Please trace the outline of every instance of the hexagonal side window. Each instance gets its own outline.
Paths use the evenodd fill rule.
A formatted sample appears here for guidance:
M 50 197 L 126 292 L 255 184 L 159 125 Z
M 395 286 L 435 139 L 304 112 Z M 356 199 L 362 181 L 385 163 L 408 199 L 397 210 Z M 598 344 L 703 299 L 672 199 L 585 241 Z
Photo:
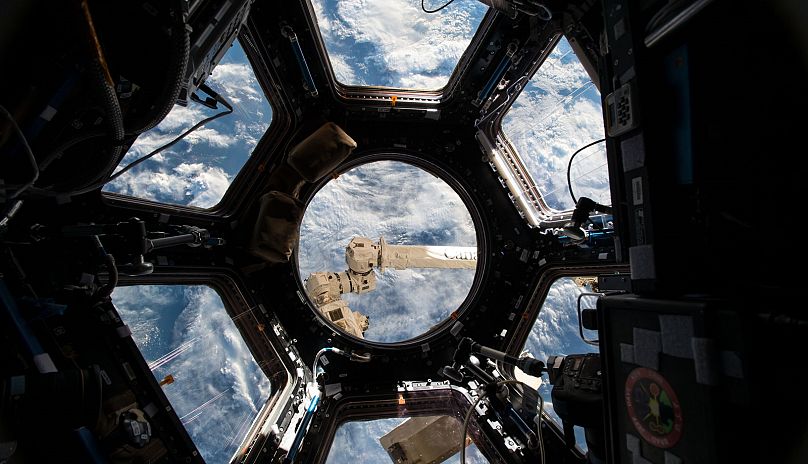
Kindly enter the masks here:
M 272 121 L 272 109 L 240 44 L 236 40 L 205 82 L 209 87 L 228 99 L 234 107 L 234 111 L 195 130 L 182 140 L 105 185 L 103 192 L 111 192 L 162 203 L 203 208 L 211 208 L 218 204 Z M 116 171 L 167 143 L 201 120 L 214 115 L 223 109 L 215 110 L 192 101 L 186 107 L 177 105 L 156 127 L 140 135 L 123 158 Z
M 565 211 L 574 208 L 575 204 L 570 194 L 567 179 L 567 171 L 569 165 L 572 189 L 576 198 L 588 197 L 601 204 L 611 205 L 605 144 L 599 143 L 580 151 L 570 166 L 568 162 L 575 152 L 588 144 L 603 139 L 605 134 L 600 93 L 566 39 L 562 37 L 553 51 L 529 81 L 502 120 L 501 131 L 521 160 L 547 207 L 553 211 Z
M 112 295 L 112 300 L 122 319 L 131 329 L 133 339 L 180 420 L 206 462 L 227 462 L 239 447 L 253 420 L 271 394 L 270 381 L 257 363 L 227 311 L 221 297 L 214 289 L 204 285 L 136 285 L 116 288 Z

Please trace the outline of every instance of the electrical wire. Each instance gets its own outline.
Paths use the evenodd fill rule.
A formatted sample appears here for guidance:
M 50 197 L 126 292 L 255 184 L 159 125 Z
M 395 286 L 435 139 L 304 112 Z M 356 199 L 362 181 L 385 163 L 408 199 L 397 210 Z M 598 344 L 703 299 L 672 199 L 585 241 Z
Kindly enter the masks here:
M 585 149 L 597 144 L 605 141 L 605 138 L 603 138 L 590 143 L 580 148 L 575 152 L 570 157 L 567 169 L 567 181 L 570 195 L 574 203 L 577 205 L 578 202 L 574 194 L 571 181 L 571 167 L 574 157 L 579 153 Z
M 463 423 L 460 463 L 465 464 L 466 439 L 471 415 L 475 410 L 477 405 L 487 396 L 487 392 L 483 392 L 473 403 L 467 412 Z M 544 402 L 539 391 L 537 393 L 539 403 L 538 412 L 538 421 L 537 426 L 540 454 L 540 464 L 545 464 L 545 459 L 542 431 L 542 421 Z M 522 385 L 528 388 L 531 388 L 526 384 L 518 380 L 509 379 L 495 383 L 498 388 L 505 385 L 514 384 Z
M 64 193 L 56 193 L 56 195 L 77 195 L 89 192 L 99 188 L 116 179 L 136 166 L 149 159 L 166 149 L 171 147 L 183 139 L 192 132 L 200 127 L 221 117 L 230 114 L 234 111 L 233 106 L 222 96 L 217 94 L 213 97 L 225 106 L 226 110 L 206 118 L 198 122 L 181 134 L 169 142 L 136 160 L 126 166 L 103 181 L 75 191 Z
M 153 371 L 162 366 L 173 360 L 186 351 L 191 348 L 196 341 L 200 339 L 198 336 L 183 343 L 176 348 L 170 351 L 154 361 L 148 364 L 149 369 Z
M 321 357 L 327 352 L 334 351 L 334 348 L 328 347 L 327 348 L 323 348 L 319 350 L 315 356 L 311 371 L 313 380 L 316 384 L 316 377 L 317 379 L 316 370 L 317 366 Z
M 34 173 L 31 180 L 27 182 L 17 189 L 13 194 L 9 196 L 9 200 L 13 200 L 34 184 L 39 179 L 39 171 L 38 164 L 26 137 L 13 117 L 4 106 L 0 105 L 0 113 L 7 119 L 8 119 L 14 131 L 18 136 L 25 150 Z
M 663 21 L 677 8 L 682 6 L 685 2 L 678 0 L 669 0 L 668 3 L 663 6 L 649 19 L 645 29 L 646 32 L 650 32 L 654 29 Z
M 456 0 L 450 0 L 446 3 L 436 9 L 432 10 L 427 10 L 425 6 L 425 0 L 421 0 L 421 7 L 423 11 L 429 14 L 437 13 L 438 12 L 442 10 L 454 2 Z
M 233 387 L 228 387 L 228 388 L 220 392 L 212 397 L 181 417 L 180 416 L 180 421 L 185 425 L 193 421 L 203 414 L 204 410 L 206 409 L 216 401 L 225 395 Z
M 203 125 L 233 112 L 233 107 L 227 104 L 227 110 L 221 112 L 202 120 L 168 143 L 160 147 L 146 155 L 134 161 L 114 174 L 106 181 L 103 183 L 105 184 L 119 177 L 141 163 L 151 158 L 160 152 L 174 145 L 191 133 Z
M 463 425 L 463 429 L 461 437 L 461 451 L 460 464 L 466 464 L 465 456 L 466 444 L 466 439 L 468 428 L 470 418 L 477 405 L 486 397 L 486 394 L 481 394 L 470 407 L 464 419 Z
M 119 281 L 119 274 L 113 254 L 106 254 L 105 258 L 108 275 L 108 281 L 99 291 L 99 296 L 106 298 L 110 297 L 110 296 L 117 286 Z
M 545 464 L 545 452 L 543 440 L 542 425 L 543 420 L 544 402 L 543 398 L 540 392 L 537 391 L 537 396 L 539 404 L 538 411 L 537 428 L 539 444 L 540 454 L 540 464 Z

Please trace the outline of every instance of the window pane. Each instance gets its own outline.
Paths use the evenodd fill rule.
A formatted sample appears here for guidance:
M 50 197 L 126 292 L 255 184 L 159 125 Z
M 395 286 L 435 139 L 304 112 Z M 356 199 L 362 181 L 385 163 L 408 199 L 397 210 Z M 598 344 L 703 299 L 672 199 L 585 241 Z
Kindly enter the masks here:
M 319 278 L 333 277 L 341 281 L 342 276 L 323 277 L 323 273 L 341 273 L 347 269 L 346 248 L 354 237 L 365 237 L 376 244 L 382 236 L 387 245 L 400 246 L 456 247 L 451 250 L 470 250 L 474 260 L 446 260 L 433 264 L 408 264 L 402 268 L 386 267 L 383 272 L 376 265 L 370 272 L 375 281 L 375 289 L 361 294 L 345 293 L 336 300 L 330 298 L 319 301 L 321 310 L 338 326 L 344 329 L 363 325 L 365 315 L 369 318 L 363 337 L 369 340 L 389 343 L 410 339 L 423 333 L 446 318 L 461 305 L 471 288 L 476 271 L 476 233 L 470 214 L 458 194 L 441 179 L 417 167 L 397 161 L 377 161 L 351 169 L 325 185 L 308 204 L 302 223 L 298 256 L 300 280 L 312 282 Z M 454 265 L 449 261 L 471 268 L 439 268 Z M 361 328 L 349 332 L 361 337 Z M 310 299 L 315 302 L 316 296 L 309 292 Z M 341 307 L 343 301 L 350 309 Z
M 580 337 L 578 327 L 577 302 L 579 294 L 592 292 L 591 282 L 595 278 L 565 277 L 555 281 L 551 287 L 525 344 L 524 351 L 545 363 L 551 355 L 567 355 L 599 352 L 598 347 L 585 343 Z M 547 382 L 543 382 L 539 391 L 545 403 L 545 410 L 551 419 L 561 427 L 560 419 L 553 409 L 551 394 L 552 386 Z M 596 297 L 583 297 L 582 308 L 595 307 Z M 576 440 L 581 449 L 587 449 L 581 429 L 576 431 Z M 589 340 L 597 338 L 597 332 L 583 330 Z
M 440 89 L 445 85 L 476 31 L 488 7 L 477 1 L 456 2 L 437 13 L 429 14 L 422 11 L 420 0 L 312 0 L 320 29 L 337 81 L 347 85 L 379 86 L 412 89 Z M 431 1 L 426 0 L 426 9 L 434 9 L 446 1 L 440 0 L 431 7 Z
M 258 366 L 233 322 L 225 310 L 222 300 L 214 290 L 206 286 L 162 285 L 117 287 L 112 296 L 113 302 L 125 323 L 130 327 L 134 340 L 159 382 L 169 375 L 173 376 L 174 382 L 163 386 L 164 392 L 205 460 L 209 462 L 227 462 L 236 450 L 252 421 L 270 394 L 270 382 Z
M 438 457 L 434 462 L 456 462 L 461 442 L 462 422 L 450 416 L 429 416 L 412 418 L 394 418 L 347 422 L 340 425 L 337 430 L 325 464 L 343 464 L 399 462 L 431 462 Z M 487 463 L 488 461 L 472 442 L 466 448 L 466 463 Z
M 566 174 L 570 157 L 581 147 L 603 138 L 605 133 L 599 92 L 565 38 L 562 38 L 554 50 L 531 79 L 502 120 L 502 130 L 523 162 L 545 201 L 551 209 L 559 211 L 572 209 L 575 205 L 569 194 Z M 575 158 L 570 171 L 574 193 L 577 198 L 584 196 L 603 204 L 611 204 L 605 146 L 601 143 L 581 151 Z
M 272 111 L 242 48 L 236 40 L 206 82 L 208 86 L 228 99 L 234 107 L 234 112 L 201 127 L 172 147 L 158 154 L 105 186 L 103 190 L 171 204 L 209 208 L 215 206 L 221 199 L 236 175 L 244 165 L 252 151 L 269 126 L 272 118 Z M 126 165 L 170 141 L 201 120 L 225 109 L 213 110 L 194 102 L 189 102 L 188 107 L 176 106 L 155 128 L 140 135 L 124 157 L 119 168 Z

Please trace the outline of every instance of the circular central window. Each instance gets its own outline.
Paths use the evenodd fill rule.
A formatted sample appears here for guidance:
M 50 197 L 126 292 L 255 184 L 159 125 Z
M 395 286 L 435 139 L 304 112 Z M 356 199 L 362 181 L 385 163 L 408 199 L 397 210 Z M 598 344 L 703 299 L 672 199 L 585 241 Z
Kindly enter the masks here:
M 468 210 L 458 194 L 443 180 L 415 166 L 397 161 L 377 161 L 353 168 L 326 184 L 309 203 L 302 222 L 298 252 L 299 274 L 310 300 L 326 321 L 348 334 L 375 342 L 392 343 L 411 339 L 425 332 L 446 318 L 461 305 L 471 289 L 476 270 L 477 248 L 475 228 Z

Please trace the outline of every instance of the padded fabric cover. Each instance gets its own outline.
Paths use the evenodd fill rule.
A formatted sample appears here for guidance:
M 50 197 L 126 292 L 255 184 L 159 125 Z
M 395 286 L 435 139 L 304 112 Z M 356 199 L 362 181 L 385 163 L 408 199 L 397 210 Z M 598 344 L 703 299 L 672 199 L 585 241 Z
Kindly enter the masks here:
M 306 182 L 297 171 L 290 167 L 287 163 L 283 163 L 273 170 L 272 174 L 267 183 L 267 190 L 283 192 L 288 194 L 297 199 L 301 188 Z
M 336 124 L 330 122 L 323 125 L 316 131 L 293 148 L 289 154 L 288 162 L 306 181 L 315 182 L 334 170 L 339 163 L 346 159 L 357 145 L 355 141 L 349 136 Z
M 262 196 L 260 200 L 260 208 L 250 245 L 250 251 L 256 255 L 271 263 L 277 263 L 288 262 L 299 238 L 299 230 L 304 212 L 304 205 L 298 200 L 286 193 L 277 191 L 270 191 Z

